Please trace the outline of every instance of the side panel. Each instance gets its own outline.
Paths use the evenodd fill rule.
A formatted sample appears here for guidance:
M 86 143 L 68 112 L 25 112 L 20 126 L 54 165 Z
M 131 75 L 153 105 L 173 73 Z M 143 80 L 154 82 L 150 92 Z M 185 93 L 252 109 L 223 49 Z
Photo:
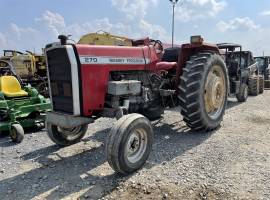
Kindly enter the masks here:
M 90 116 L 94 112 L 103 110 L 104 106 L 105 98 L 107 91 L 110 72 L 115 71 L 137 71 L 150 70 L 155 71 L 155 67 L 158 60 L 155 51 L 153 47 L 119 47 L 99 46 L 79 45 L 75 45 L 80 59 L 81 69 L 81 76 L 83 103 L 83 116 Z

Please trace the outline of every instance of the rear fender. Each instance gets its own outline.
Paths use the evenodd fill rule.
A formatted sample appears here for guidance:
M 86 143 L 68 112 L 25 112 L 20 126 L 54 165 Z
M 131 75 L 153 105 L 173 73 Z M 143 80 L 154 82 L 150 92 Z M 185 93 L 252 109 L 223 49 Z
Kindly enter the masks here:
M 220 55 L 220 52 L 217 46 L 218 45 L 204 43 L 200 44 L 192 44 L 188 43 L 190 44 L 183 44 L 181 47 L 180 56 L 179 54 L 178 60 L 178 64 L 176 72 L 176 79 L 175 88 L 176 86 L 176 89 L 179 84 L 180 80 L 180 76 L 181 76 L 183 72 L 183 68 L 186 66 L 186 62 L 190 59 L 191 56 L 204 51 L 209 51 L 214 52 Z

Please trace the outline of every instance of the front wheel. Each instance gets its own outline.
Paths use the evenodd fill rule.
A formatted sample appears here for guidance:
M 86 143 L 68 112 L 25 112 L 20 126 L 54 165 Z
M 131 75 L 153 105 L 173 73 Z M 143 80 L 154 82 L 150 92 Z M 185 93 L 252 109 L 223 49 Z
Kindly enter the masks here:
M 108 137 L 106 147 L 107 160 L 111 167 L 117 172 L 123 174 L 128 174 L 133 172 L 141 168 L 147 160 L 151 150 L 153 141 L 153 132 L 151 124 L 147 118 L 142 115 L 138 114 L 130 114 L 124 116 L 118 120 L 116 124 L 112 128 Z
M 19 124 L 13 124 L 11 125 L 10 136 L 11 140 L 15 143 L 21 143 L 23 141 L 24 137 L 24 131 L 23 127 Z
M 77 143 L 83 138 L 87 131 L 88 125 L 83 125 L 71 128 L 66 128 L 60 127 L 56 125 L 50 123 L 46 123 L 47 133 L 50 139 L 55 143 L 61 146 L 68 146 Z
M 183 70 L 183 74 L 180 78 L 179 93 L 179 103 L 181 108 L 181 112 L 183 119 L 186 123 L 188 127 L 195 131 L 203 130 L 208 131 L 212 130 L 218 127 L 222 121 L 226 106 L 227 101 L 228 87 L 228 83 L 227 70 L 225 64 L 220 55 L 210 52 L 203 52 L 192 56 L 188 62 Z
M 246 101 L 248 97 L 248 88 L 247 84 L 243 83 L 244 84 L 241 84 L 239 91 L 239 92 L 236 96 L 236 97 L 239 103 L 240 102 L 246 102 Z

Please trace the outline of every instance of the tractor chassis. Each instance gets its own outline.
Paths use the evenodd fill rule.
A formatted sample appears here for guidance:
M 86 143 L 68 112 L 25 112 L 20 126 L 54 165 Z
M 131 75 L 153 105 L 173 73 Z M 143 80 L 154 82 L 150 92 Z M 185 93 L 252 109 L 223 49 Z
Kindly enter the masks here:
M 90 118 L 76 116 L 64 114 L 63 113 L 51 112 L 47 112 L 46 118 L 46 122 L 48 123 L 52 123 L 58 126 L 66 128 L 70 128 L 87 124 L 93 123 L 94 121 L 94 119 Z

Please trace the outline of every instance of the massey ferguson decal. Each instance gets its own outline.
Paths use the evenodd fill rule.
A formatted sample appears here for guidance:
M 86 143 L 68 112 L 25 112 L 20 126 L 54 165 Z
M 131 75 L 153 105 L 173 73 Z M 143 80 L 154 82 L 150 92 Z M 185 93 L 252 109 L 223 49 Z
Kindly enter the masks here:
M 142 58 L 126 57 L 107 57 L 89 56 L 80 56 L 80 60 L 81 64 L 118 64 L 118 65 L 120 64 L 127 65 L 125 64 L 132 65 L 149 64 L 151 60 Z

